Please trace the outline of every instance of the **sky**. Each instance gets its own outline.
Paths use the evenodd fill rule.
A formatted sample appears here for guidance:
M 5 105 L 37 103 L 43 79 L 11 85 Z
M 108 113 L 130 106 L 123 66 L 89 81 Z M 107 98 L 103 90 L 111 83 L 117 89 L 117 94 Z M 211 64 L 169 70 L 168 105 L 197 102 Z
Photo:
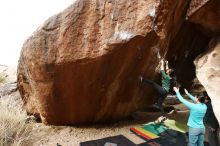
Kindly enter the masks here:
M 0 64 L 5 65 L 17 65 L 17 64 L 20 54 L 21 49 L 24 42 L 40 25 L 51 16 L 56 14 L 60 12 L 66 8 L 74 2 L 76 0 L 1 0 L 0 3 L 0 20 L 1 18 L 0 25 Z

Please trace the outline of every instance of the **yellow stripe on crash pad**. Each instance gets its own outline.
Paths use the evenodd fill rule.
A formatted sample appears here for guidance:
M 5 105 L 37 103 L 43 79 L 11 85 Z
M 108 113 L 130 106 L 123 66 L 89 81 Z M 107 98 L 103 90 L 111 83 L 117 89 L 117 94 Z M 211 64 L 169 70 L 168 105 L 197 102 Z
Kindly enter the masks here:
M 160 137 L 156 135 L 148 131 L 147 131 L 140 127 L 136 127 L 134 128 L 145 134 L 153 139 L 156 138 Z
M 164 121 L 164 125 L 168 127 L 170 129 L 172 129 L 180 132 L 185 133 L 188 131 L 188 126 L 180 123 L 174 120 L 172 120 L 168 119 Z

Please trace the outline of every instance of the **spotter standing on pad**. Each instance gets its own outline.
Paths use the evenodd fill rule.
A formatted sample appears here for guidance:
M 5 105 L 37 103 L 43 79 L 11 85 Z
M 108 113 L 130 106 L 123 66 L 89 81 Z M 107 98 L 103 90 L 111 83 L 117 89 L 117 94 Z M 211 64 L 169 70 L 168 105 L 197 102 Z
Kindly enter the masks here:
M 187 125 L 188 125 L 189 129 L 189 146 L 204 146 L 204 142 L 205 128 L 203 121 L 203 119 L 206 113 L 207 107 L 205 103 L 205 99 L 204 96 L 192 96 L 185 88 L 185 92 L 186 94 L 194 103 L 188 101 L 184 99 L 181 95 L 179 91 L 179 88 L 175 87 L 173 89 L 176 93 L 177 97 L 179 100 L 181 102 L 186 106 L 189 108 L 190 112 Z
M 166 119 L 166 115 L 162 104 L 163 104 L 164 101 L 170 91 L 171 84 L 171 80 L 175 79 L 173 78 L 174 74 L 174 70 L 173 69 L 169 69 L 168 65 L 168 61 L 161 60 L 160 63 L 161 67 L 160 65 L 160 69 L 162 76 L 162 86 L 158 85 L 157 83 L 153 81 L 148 79 L 144 79 L 142 75 L 140 78 L 140 81 L 147 84 L 151 85 L 159 95 L 159 97 L 156 103 L 155 102 L 155 106 L 157 106 L 161 111 L 162 115 L 161 120 L 165 120 Z M 166 67 L 166 71 L 165 73 L 164 64 Z

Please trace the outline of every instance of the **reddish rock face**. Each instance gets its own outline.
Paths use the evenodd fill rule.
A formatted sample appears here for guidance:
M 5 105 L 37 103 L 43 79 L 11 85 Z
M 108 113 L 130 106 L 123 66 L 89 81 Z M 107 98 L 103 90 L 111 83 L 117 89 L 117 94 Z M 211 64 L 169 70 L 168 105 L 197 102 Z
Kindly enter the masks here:
M 148 0 L 102 0 L 98 1 L 94 0 L 79 0 L 61 13 L 50 18 L 24 43 L 22 50 L 18 68 L 18 86 L 27 110 L 30 113 L 40 117 L 45 124 L 65 125 L 86 124 L 97 122 L 112 121 L 124 118 L 136 110 L 152 104 L 155 100 L 155 94 L 149 86 L 141 86 L 138 81 L 138 77 L 142 75 L 153 80 L 159 80 L 159 75 L 155 71 L 159 61 L 157 54 L 159 50 L 162 57 L 166 57 L 170 60 L 173 67 L 177 69 L 177 73 L 182 79 L 183 84 L 186 85 L 190 83 L 192 78 L 189 74 L 195 71 L 187 70 L 181 75 L 183 69 L 187 68 L 189 62 L 191 65 L 197 54 L 202 52 L 208 42 L 209 38 L 205 35 L 199 32 L 194 25 L 185 21 L 186 13 L 190 1 L 182 0 L 175 1 L 171 0 L 162 1 Z M 194 53 L 188 54 L 191 52 L 198 52 Z
M 220 33 L 220 1 L 218 0 L 192 0 L 190 6 L 190 8 L 188 12 L 189 21 L 198 24 L 203 27 L 203 31 L 207 33 L 209 33 L 209 35 L 217 35 L 217 37 Z

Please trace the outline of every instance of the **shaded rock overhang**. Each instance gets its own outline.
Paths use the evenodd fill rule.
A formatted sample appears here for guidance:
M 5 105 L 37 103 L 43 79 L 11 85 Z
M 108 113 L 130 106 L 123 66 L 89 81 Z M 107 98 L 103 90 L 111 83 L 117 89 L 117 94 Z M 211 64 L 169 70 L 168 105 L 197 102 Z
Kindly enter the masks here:
M 216 0 L 192 0 L 190 4 L 190 7 L 188 11 L 187 12 L 187 17 L 190 22 L 197 24 L 200 29 L 200 31 L 202 31 L 211 37 L 215 37 L 220 35 L 220 1 Z M 201 4 L 199 5 L 195 5 L 199 3 Z

